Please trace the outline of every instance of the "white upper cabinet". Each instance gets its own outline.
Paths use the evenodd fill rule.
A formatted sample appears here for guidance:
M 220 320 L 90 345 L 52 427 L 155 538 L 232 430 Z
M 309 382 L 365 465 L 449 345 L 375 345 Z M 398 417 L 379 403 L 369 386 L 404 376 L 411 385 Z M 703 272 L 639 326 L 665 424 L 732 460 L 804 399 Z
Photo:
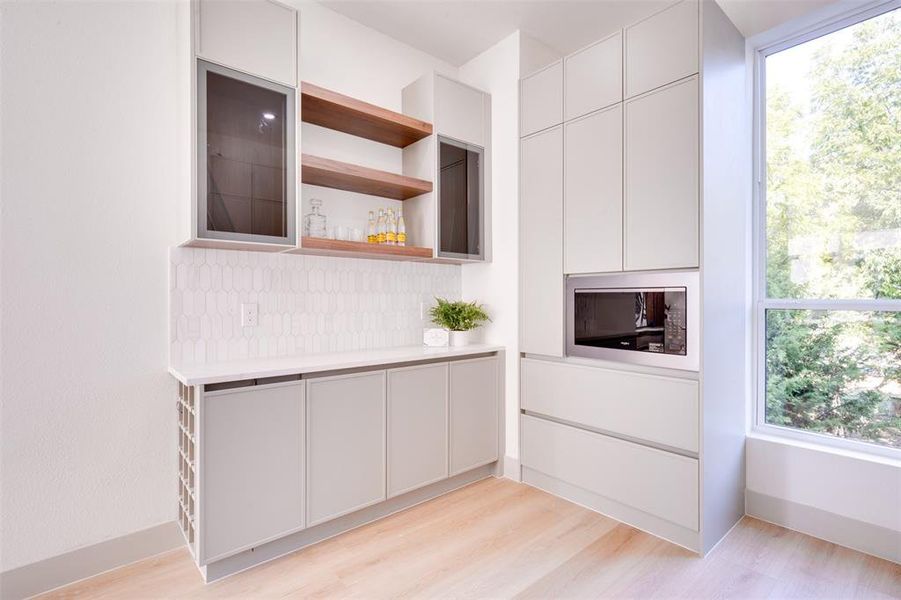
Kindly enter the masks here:
M 622 33 L 618 32 L 592 45 L 565 58 L 565 119 L 569 120 L 622 101 Z
M 437 133 L 459 141 L 485 148 L 487 144 L 487 124 L 490 96 L 480 90 L 436 74 L 435 79 L 435 109 L 434 126 Z
M 557 62 L 521 80 L 520 103 L 520 135 L 525 136 L 553 126 L 563 122 L 563 62 Z
M 564 216 L 564 264 L 566 273 L 590 273 L 622 270 L 622 213 L 623 191 L 622 160 L 622 104 L 565 124 L 564 171 L 565 175 Z
M 694 77 L 625 103 L 625 198 L 624 206 L 625 236 L 624 270 L 639 270 L 698 267 L 699 205 L 699 119 L 698 78 Z
M 254 75 L 293 87 L 297 87 L 297 40 L 298 34 L 297 11 L 289 6 L 270 0 L 196 0 L 196 52 L 199 57 Z
M 522 140 L 521 145 L 520 196 L 521 352 L 555 356 L 563 356 L 564 279 L 563 275 L 563 128 L 559 126 Z
M 625 97 L 629 98 L 699 72 L 699 5 L 697 0 L 683 0 L 678 3 L 630 27 L 625 30 Z

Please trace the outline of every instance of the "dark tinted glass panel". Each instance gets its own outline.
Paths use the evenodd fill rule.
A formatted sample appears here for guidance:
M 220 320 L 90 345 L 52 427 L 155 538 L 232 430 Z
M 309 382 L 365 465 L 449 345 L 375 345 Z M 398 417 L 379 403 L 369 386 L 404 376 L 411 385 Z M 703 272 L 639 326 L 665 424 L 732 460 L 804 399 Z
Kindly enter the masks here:
M 207 226 L 209 230 L 281 237 L 286 235 L 287 218 L 286 189 L 286 95 L 212 72 L 207 72 L 206 90 L 207 106 Z
M 442 141 L 439 142 L 440 168 L 439 208 L 440 212 L 440 252 L 468 255 L 481 255 L 481 249 L 481 156 L 479 152 Z
M 682 355 L 686 355 L 686 292 L 682 290 L 659 289 L 611 291 L 577 290 L 574 299 L 574 336 L 576 345 Z

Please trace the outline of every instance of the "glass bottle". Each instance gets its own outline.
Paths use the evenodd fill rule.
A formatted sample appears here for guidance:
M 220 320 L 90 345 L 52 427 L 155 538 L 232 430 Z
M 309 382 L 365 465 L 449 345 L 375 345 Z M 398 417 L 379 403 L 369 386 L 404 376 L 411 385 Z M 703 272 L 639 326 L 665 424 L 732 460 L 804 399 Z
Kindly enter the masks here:
M 376 244 L 378 240 L 376 225 L 376 220 L 374 215 L 374 211 L 369 211 L 368 218 L 368 229 L 367 242 L 371 244 Z
M 402 209 L 399 208 L 397 215 L 397 246 L 406 246 L 406 232 L 405 221 L 402 213 Z
M 304 217 L 303 226 L 303 234 L 310 237 L 323 238 L 327 238 L 326 216 L 320 213 L 320 208 L 323 202 L 318 199 L 311 199 L 311 212 Z
M 397 225 L 393 210 L 388 208 L 387 217 L 386 244 L 392 246 L 396 245 L 397 239 Z
M 377 223 L 377 244 L 386 244 L 386 235 L 387 231 L 386 226 L 386 220 L 385 216 L 384 209 L 379 209 L 379 213 Z

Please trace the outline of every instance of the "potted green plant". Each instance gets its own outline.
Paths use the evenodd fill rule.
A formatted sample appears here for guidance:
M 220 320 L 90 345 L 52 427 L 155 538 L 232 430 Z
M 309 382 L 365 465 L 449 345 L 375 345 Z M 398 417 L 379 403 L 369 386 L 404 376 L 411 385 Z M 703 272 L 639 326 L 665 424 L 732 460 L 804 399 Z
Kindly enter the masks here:
M 429 310 L 429 315 L 435 324 L 449 331 L 449 341 L 451 346 L 463 346 L 469 343 L 469 332 L 490 319 L 482 306 L 474 302 L 452 301 L 442 298 L 436 298 L 436 305 Z

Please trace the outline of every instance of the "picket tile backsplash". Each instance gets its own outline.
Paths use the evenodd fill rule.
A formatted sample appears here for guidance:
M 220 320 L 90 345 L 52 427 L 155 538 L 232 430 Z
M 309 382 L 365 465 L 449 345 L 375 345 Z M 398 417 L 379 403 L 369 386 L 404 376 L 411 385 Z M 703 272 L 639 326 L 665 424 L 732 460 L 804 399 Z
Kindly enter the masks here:
M 435 296 L 459 299 L 461 292 L 460 266 L 449 265 L 189 248 L 176 247 L 170 250 L 170 359 L 173 364 L 199 364 L 258 357 L 275 357 L 299 354 L 372 349 L 418 344 L 422 342 L 422 329 L 429 324 L 420 316 L 421 303 L 430 306 Z M 259 312 L 258 327 L 241 327 L 241 303 L 257 303 Z

